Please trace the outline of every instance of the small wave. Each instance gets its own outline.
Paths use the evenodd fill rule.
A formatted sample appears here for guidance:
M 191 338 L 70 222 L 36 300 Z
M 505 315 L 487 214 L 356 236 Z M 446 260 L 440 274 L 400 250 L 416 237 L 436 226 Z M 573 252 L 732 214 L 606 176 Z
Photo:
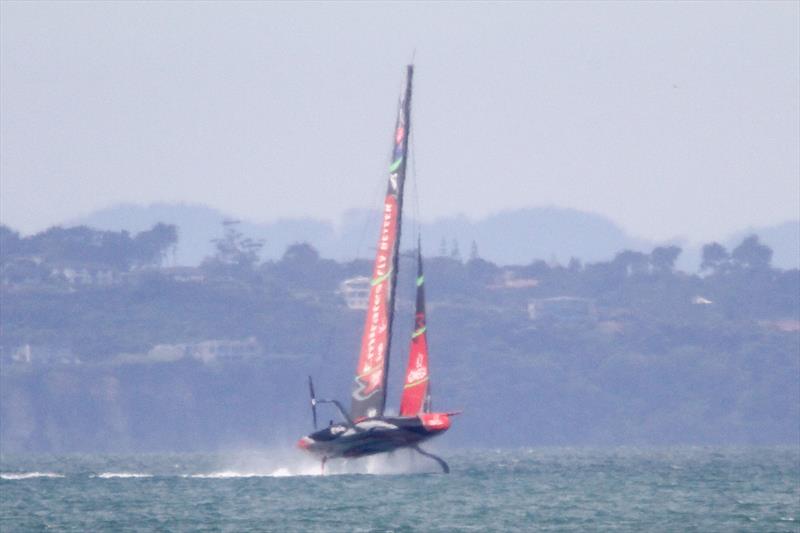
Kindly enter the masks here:
M 287 468 L 279 468 L 271 472 L 258 472 L 238 471 L 228 470 L 208 473 L 190 474 L 181 476 L 185 478 L 208 479 L 228 479 L 243 478 L 266 477 L 288 477 L 305 474 L 295 474 Z
M 93 477 L 104 479 L 121 478 L 147 478 L 154 477 L 150 474 L 140 473 L 118 472 L 104 472 Z
M 55 473 L 47 472 L 24 472 L 20 473 L 0 473 L 0 479 L 11 480 L 20 480 L 36 478 L 63 478 L 64 475 Z
M 183 477 L 205 479 L 218 479 L 239 478 L 262 477 L 268 477 L 270 474 L 251 472 L 223 471 L 215 472 L 200 474 L 190 474 Z

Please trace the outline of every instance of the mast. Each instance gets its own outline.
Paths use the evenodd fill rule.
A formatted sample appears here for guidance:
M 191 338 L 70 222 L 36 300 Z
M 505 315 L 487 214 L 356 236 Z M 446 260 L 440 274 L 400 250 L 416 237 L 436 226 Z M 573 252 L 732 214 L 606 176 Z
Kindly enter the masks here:
M 395 129 L 387 190 L 382 215 L 382 221 L 373 271 L 367 313 L 352 395 L 351 418 L 355 420 L 362 418 L 382 415 L 385 407 L 391 337 L 395 303 L 395 294 L 399 257 L 399 250 L 402 216 L 402 209 L 410 128 L 410 114 L 413 72 L 413 65 L 407 65 L 405 90 L 400 101 Z

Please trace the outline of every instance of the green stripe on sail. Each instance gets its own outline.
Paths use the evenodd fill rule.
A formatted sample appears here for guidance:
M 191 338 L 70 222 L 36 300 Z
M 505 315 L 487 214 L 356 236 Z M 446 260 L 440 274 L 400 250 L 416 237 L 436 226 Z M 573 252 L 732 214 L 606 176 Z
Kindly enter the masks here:
M 423 334 L 426 330 L 426 326 L 424 326 L 421 328 L 416 330 L 412 335 L 412 339 L 417 337 Z
M 424 276 L 418 276 L 416 280 L 416 284 L 417 286 L 421 286 L 424 282 Z
M 384 275 L 378 277 L 371 280 L 371 286 L 375 286 L 381 283 L 387 279 L 391 273 L 393 269 L 389 269 Z
M 402 156 L 400 158 L 392 163 L 389 168 L 390 172 L 394 172 L 398 169 L 401 164 L 403 160 Z

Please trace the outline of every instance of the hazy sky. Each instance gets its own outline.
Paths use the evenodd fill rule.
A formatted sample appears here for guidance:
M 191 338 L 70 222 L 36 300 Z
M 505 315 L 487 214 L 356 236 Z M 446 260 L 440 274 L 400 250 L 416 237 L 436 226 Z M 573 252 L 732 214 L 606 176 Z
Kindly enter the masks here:
M 306 3 L 2 3 L 0 71 L 0 220 L 28 233 L 116 203 L 184 202 L 206 204 L 257 222 L 298 215 L 333 219 L 349 207 L 377 207 L 382 196 L 396 102 L 404 68 L 415 49 L 417 70 L 413 110 L 415 165 L 423 219 L 464 212 L 474 218 L 505 208 L 545 205 L 572 207 L 607 215 L 635 235 L 659 240 L 681 235 L 695 241 L 721 237 L 744 226 L 773 224 L 800 216 L 800 3 L 772 3 L 444 3 L 428 4 Z

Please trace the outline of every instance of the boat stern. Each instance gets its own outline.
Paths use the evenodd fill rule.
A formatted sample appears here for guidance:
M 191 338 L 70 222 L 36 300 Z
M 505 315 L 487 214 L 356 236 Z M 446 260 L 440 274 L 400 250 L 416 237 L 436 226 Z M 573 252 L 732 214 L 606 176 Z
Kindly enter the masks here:
M 418 416 L 423 426 L 427 432 L 433 435 L 439 434 L 449 429 L 451 424 L 450 417 L 447 413 L 420 413 Z

